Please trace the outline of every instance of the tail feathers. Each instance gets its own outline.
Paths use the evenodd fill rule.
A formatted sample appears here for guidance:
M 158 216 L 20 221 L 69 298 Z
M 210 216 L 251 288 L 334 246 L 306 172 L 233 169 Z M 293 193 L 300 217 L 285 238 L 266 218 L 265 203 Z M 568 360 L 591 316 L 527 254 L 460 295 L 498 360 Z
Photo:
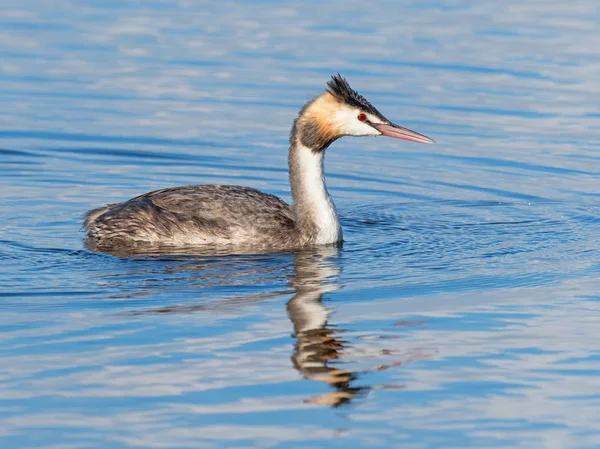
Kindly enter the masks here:
M 109 210 L 109 204 L 95 209 L 93 209 L 84 214 L 83 219 L 82 229 L 88 231 L 92 223 L 100 216 Z

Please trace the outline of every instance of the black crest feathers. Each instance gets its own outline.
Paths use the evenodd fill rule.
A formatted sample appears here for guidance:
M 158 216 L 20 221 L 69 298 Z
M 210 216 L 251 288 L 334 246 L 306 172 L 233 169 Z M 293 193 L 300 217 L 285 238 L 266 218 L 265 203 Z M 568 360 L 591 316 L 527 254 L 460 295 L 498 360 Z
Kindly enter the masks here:
M 332 75 L 332 79 L 327 84 L 327 90 L 339 100 L 349 105 L 357 107 L 367 112 L 380 116 L 381 115 L 374 106 L 369 103 L 365 98 L 352 89 L 346 79 L 339 74 Z

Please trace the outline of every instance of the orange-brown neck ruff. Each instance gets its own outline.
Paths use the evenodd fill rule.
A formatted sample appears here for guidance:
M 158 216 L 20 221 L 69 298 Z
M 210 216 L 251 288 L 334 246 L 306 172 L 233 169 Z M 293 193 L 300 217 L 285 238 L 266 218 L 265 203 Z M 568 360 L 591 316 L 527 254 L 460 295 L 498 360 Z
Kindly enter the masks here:
M 339 101 L 330 93 L 326 91 L 321 95 L 305 105 L 301 111 L 292 128 L 290 139 L 291 144 L 299 143 L 308 148 L 314 152 L 319 152 L 323 151 L 338 138 L 342 136 L 339 124 L 335 122 L 335 113 L 340 107 Z M 294 141 L 299 138 L 299 142 Z

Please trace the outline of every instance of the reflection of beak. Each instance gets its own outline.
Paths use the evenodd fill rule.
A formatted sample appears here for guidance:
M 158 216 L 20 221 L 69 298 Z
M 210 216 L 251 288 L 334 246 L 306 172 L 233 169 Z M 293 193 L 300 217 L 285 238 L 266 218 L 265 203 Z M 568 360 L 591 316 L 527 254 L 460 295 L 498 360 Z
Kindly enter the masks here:
M 420 143 L 425 143 L 430 144 L 435 143 L 435 141 L 423 135 L 400 126 L 390 122 L 391 123 L 386 124 L 378 123 L 369 123 L 372 127 L 379 131 L 382 135 L 390 137 L 397 138 Z

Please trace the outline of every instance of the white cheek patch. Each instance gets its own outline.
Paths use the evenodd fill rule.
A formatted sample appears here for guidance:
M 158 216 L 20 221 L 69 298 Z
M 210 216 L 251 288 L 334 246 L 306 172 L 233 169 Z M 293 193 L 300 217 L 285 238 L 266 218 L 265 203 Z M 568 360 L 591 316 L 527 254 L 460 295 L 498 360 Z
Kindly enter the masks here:
M 358 109 L 348 107 L 342 109 L 336 113 L 335 121 L 336 121 L 343 134 L 353 136 L 379 136 L 381 133 L 365 122 L 358 120 L 358 115 L 363 112 Z M 367 119 L 373 123 L 379 123 L 382 121 L 371 114 L 367 114 Z
M 384 123 L 381 119 L 371 114 L 367 113 L 367 117 L 370 122 L 373 123 L 379 124 Z

